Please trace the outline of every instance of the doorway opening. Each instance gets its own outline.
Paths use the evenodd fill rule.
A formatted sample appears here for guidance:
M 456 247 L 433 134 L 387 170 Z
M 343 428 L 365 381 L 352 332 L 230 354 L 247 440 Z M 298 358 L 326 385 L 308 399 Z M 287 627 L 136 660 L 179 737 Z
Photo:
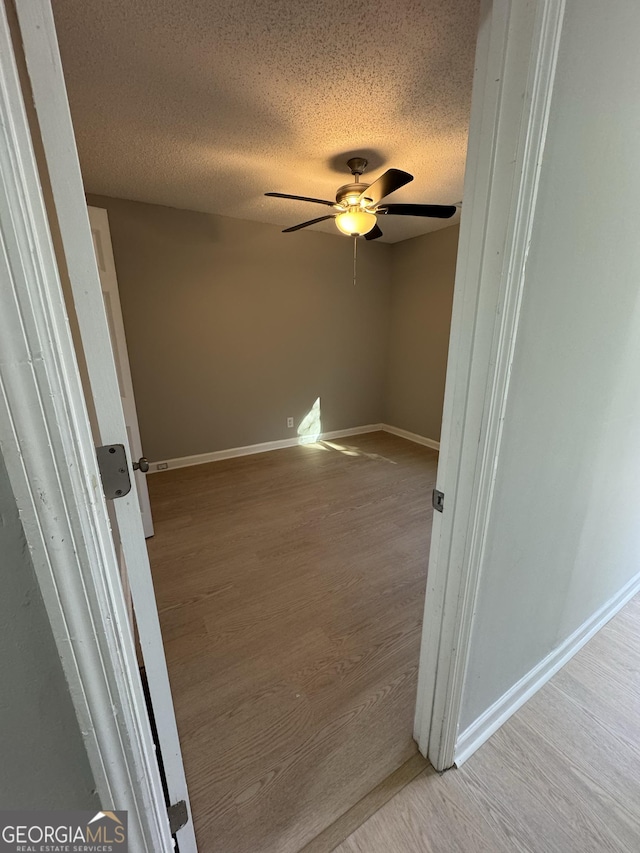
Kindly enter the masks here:
M 323 399 L 317 396 L 295 423 L 295 441 L 160 461 L 152 453 L 147 477 L 155 536 L 147 540 L 161 629 L 197 836 L 201 845 L 221 844 L 227 849 L 299 850 L 342 820 L 345 832 L 351 827 L 344 814 L 395 773 L 384 795 L 388 797 L 427 766 L 413 739 L 413 721 L 437 458 L 437 440 L 383 422 L 326 433 Z M 428 350 L 440 341 L 445 352 L 454 279 L 458 228 L 454 227 L 392 246 L 399 278 L 388 285 L 390 374 L 399 381 L 422 347 L 421 365 L 413 368 L 413 384 L 425 378 L 426 393 L 413 417 L 430 416 L 439 424 L 446 358 L 428 360 Z M 172 230 L 180 230 L 181 212 L 161 212 L 166 228 L 148 228 L 151 206 L 89 196 L 92 204 L 104 204 L 111 224 L 158 266 L 168 268 L 175 243 Z M 135 289 L 141 262 L 136 252 L 121 252 L 123 315 L 135 318 Z M 404 387 L 391 386 L 393 411 L 401 418 L 410 401 Z M 154 323 L 163 307 L 145 310 L 145 323 Z M 380 295 L 358 295 L 357 308 Z M 138 274 L 132 277 L 126 258 L 133 256 Z
M 353 441 L 351 436 L 335 436 L 331 439 L 323 444 L 318 442 L 314 443 L 318 446 L 312 448 L 308 446 L 301 449 L 307 454 L 306 460 L 310 458 L 307 451 L 312 450 L 318 458 L 332 459 L 331 465 L 335 456 L 341 462 L 349 461 L 352 470 L 355 464 L 359 464 L 362 469 L 365 464 L 376 462 L 379 466 L 381 457 L 384 461 L 385 456 L 391 455 L 391 450 L 389 445 L 382 445 L 376 448 L 376 446 L 371 444 L 367 444 L 368 439 L 361 441 L 357 444 Z M 400 435 L 392 439 L 386 438 L 383 434 L 382 438 L 386 441 L 394 442 L 399 447 L 406 443 L 407 436 Z M 422 497 L 428 507 L 429 499 L 430 485 L 425 484 L 425 492 Z M 396 424 L 392 424 L 393 429 L 397 432 L 403 432 L 408 433 L 412 431 Z M 426 570 L 427 540 L 425 540 L 423 554 L 425 571 Z M 433 454 L 428 451 L 419 451 L 420 443 L 414 449 L 417 454 L 419 452 L 430 455 L 433 460 Z M 350 432 L 360 433 L 359 427 L 350 427 L 345 431 Z M 400 464 L 396 461 L 392 459 L 384 462 L 384 465 Z M 173 472 L 169 471 L 166 475 L 158 474 L 157 477 L 166 476 L 168 481 L 169 476 L 174 476 Z M 377 256 L 381 256 L 385 253 L 384 246 L 377 251 Z M 334 313 L 336 313 L 336 306 L 334 300 L 329 300 Z M 349 438 L 350 444 L 340 444 L 345 438 Z M 428 441 L 433 439 L 427 436 L 420 436 Z M 366 423 L 362 426 L 377 426 L 378 424 L 368 424 Z M 417 669 L 417 649 L 416 651 L 415 669 Z M 412 702 L 410 702 L 409 707 L 412 717 Z M 374 430 L 368 435 L 375 435 L 378 433 Z M 402 525 L 398 523 L 394 526 L 398 529 Z M 421 591 L 424 592 L 424 578 Z M 358 326 L 353 325 L 350 331 Z M 380 486 L 380 490 L 384 493 L 384 489 Z M 334 430 L 333 432 L 339 432 L 342 430 Z M 158 460 L 158 465 L 163 460 Z M 368 466 L 373 470 L 373 465 Z M 330 463 L 326 462 L 325 467 Z M 414 432 L 414 436 L 419 434 Z M 89 200 L 94 201 L 91 197 Z M 390 253 L 386 253 L 388 257 Z

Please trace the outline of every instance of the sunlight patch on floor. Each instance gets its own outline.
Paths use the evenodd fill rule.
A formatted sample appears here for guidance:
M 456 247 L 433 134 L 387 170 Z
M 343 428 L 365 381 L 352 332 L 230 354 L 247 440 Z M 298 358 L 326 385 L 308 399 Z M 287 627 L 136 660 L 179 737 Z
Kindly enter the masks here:
M 309 411 L 304 417 L 297 429 L 299 445 L 328 452 L 334 451 L 353 458 L 359 457 L 380 460 L 393 464 L 397 464 L 395 461 L 374 453 L 369 453 L 356 446 L 347 445 L 328 440 L 322 439 L 321 400 L 319 396 Z
M 339 452 L 344 455 L 352 457 L 359 457 L 379 460 L 393 464 L 397 464 L 397 462 L 379 454 L 367 452 L 356 446 L 340 444 L 333 441 L 325 440 L 321 440 L 316 444 L 322 446 L 326 449 L 330 449 Z

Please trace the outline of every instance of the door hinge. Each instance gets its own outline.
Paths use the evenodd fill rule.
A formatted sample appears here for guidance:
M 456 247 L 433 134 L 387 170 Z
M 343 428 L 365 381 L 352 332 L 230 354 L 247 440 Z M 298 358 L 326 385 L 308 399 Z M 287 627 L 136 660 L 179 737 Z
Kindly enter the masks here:
M 444 500 L 444 493 L 434 488 L 432 494 L 432 504 L 434 509 L 439 512 L 443 512 Z
M 105 497 L 112 500 L 124 496 L 131 491 L 131 483 L 125 449 L 123 444 L 114 444 L 97 447 L 96 452 Z
M 171 834 L 173 835 L 188 823 L 188 813 L 186 803 L 183 799 L 167 807 L 167 812 L 169 820 Z

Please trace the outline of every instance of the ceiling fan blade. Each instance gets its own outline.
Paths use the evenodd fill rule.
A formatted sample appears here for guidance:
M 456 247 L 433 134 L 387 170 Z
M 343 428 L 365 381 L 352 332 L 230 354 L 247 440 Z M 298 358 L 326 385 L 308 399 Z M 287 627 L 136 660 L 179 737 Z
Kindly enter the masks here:
M 376 224 L 371 231 L 364 235 L 366 240 L 374 240 L 379 238 L 383 236 L 383 233 L 377 224 Z
M 403 215 L 425 217 L 442 218 L 444 219 L 452 217 L 456 212 L 457 208 L 452 205 L 405 204 L 390 204 L 376 212 L 382 214 Z
M 385 197 L 413 180 L 413 176 L 406 172 L 396 169 L 389 169 L 384 173 L 365 190 L 361 194 L 360 199 L 364 198 L 371 199 L 371 204 L 376 205 Z
M 328 215 L 317 218 L 288 228 L 284 229 L 282 233 L 286 233 L 293 232 L 312 225 L 329 219 L 335 219 L 336 215 Z
M 333 207 L 335 206 L 335 202 L 313 198 L 274 192 L 267 192 L 265 196 L 282 198 L 287 199 L 298 200 L 315 203 L 326 205 Z

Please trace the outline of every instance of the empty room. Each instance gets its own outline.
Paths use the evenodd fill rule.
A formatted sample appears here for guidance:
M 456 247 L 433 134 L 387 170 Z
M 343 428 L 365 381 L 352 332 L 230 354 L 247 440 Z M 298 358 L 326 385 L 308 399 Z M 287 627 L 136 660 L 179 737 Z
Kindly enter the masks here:
M 64 0 L 53 8 L 94 239 L 133 455 L 145 458 L 137 475 L 155 595 L 196 834 L 201 849 L 298 851 L 395 773 L 388 795 L 426 766 L 413 739 L 413 721 L 462 195 L 478 10 L 476 2 L 428 3 L 413 10 L 384 3 L 361 10 L 302 4 L 80 4 Z

